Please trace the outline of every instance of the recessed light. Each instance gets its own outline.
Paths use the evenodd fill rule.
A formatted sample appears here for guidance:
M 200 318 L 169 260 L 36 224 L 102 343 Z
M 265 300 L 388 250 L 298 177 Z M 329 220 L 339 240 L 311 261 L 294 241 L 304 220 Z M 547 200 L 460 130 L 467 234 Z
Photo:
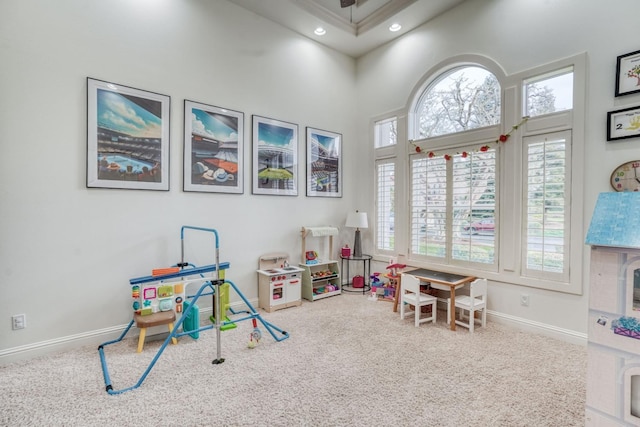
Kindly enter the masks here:
M 317 35 L 321 36 L 325 34 L 326 34 L 326 30 L 322 27 L 317 27 L 314 32 Z
M 395 32 L 399 31 L 402 28 L 400 24 L 397 23 L 393 23 L 389 28 L 390 31 Z

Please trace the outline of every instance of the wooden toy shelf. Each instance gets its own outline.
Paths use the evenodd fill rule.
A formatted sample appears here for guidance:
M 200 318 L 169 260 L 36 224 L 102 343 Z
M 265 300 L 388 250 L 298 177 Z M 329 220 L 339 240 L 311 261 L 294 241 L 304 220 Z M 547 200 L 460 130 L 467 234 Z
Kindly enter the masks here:
M 302 264 L 298 265 L 303 269 L 302 276 L 302 297 L 310 301 L 321 299 L 340 294 L 342 290 L 341 286 L 339 266 L 337 261 L 329 261 L 325 262 L 320 262 L 316 264 Z
M 302 242 L 301 263 L 298 265 L 303 269 L 302 276 L 302 298 L 312 301 L 340 294 L 342 291 L 342 287 L 340 277 L 340 270 L 338 261 L 330 260 L 333 254 L 333 237 L 338 235 L 338 228 L 329 226 L 321 227 L 302 227 L 301 232 Z M 330 261 L 319 261 L 309 264 L 306 263 L 307 237 L 328 237 L 328 250 L 327 259 Z

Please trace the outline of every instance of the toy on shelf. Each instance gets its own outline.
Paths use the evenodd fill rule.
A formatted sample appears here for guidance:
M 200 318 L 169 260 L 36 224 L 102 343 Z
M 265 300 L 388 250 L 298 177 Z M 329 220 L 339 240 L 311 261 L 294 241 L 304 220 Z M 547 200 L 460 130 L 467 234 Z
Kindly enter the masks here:
M 319 271 L 311 273 L 311 277 L 314 279 L 324 278 L 328 278 L 337 277 L 337 272 L 332 271 L 328 269 L 327 270 Z
M 320 295 L 326 293 L 334 292 L 340 289 L 336 286 L 331 284 L 324 285 L 326 286 L 315 288 L 313 290 L 313 294 L 316 295 Z
M 333 252 L 333 237 L 338 235 L 338 228 L 329 226 L 321 226 L 319 227 L 302 227 L 301 231 L 302 243 L 301 261 L 307 264 L 315 264 L 321 262 L 318 258 L 318 254 L 316 251 L 306 251 L 306 241 L 307 237 L 328 237 L 328 257 L 325 259 L 331 259 Z M 310 252 L 312 253 L 312 258 L 308 257 Z
M 305 263 L 309 265 L 317 264 L 318 262 L 318 255 L 316 251 L 306 251 L 305 254 Z

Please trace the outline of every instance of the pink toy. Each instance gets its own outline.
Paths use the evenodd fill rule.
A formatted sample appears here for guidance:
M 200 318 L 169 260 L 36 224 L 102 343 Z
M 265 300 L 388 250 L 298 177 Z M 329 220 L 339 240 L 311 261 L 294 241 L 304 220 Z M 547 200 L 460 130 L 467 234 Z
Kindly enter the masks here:
M 405 264 L 393 263 L 395 264 L 391 264 L 386 267 L 390 272 L 389 274 L 392 276 L 397 276 L 398 274 L 398 270 L 404 269 L 406 266 Z
M 346 257 L 347 258 L 351 256 L 351 249 L 347 246 L 349 245 L 344 245 L 346 246 L 341 249 L 341 253 L 342 257 Z

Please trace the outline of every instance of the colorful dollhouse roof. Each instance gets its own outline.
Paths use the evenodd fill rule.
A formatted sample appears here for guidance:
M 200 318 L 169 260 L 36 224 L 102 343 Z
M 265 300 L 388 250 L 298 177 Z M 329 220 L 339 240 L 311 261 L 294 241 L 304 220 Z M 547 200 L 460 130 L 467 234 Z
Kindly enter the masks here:
M 608 192 L 599 194 L 585 242 L 589 245 L 628 248 L 640 248 L 640 192 Z

